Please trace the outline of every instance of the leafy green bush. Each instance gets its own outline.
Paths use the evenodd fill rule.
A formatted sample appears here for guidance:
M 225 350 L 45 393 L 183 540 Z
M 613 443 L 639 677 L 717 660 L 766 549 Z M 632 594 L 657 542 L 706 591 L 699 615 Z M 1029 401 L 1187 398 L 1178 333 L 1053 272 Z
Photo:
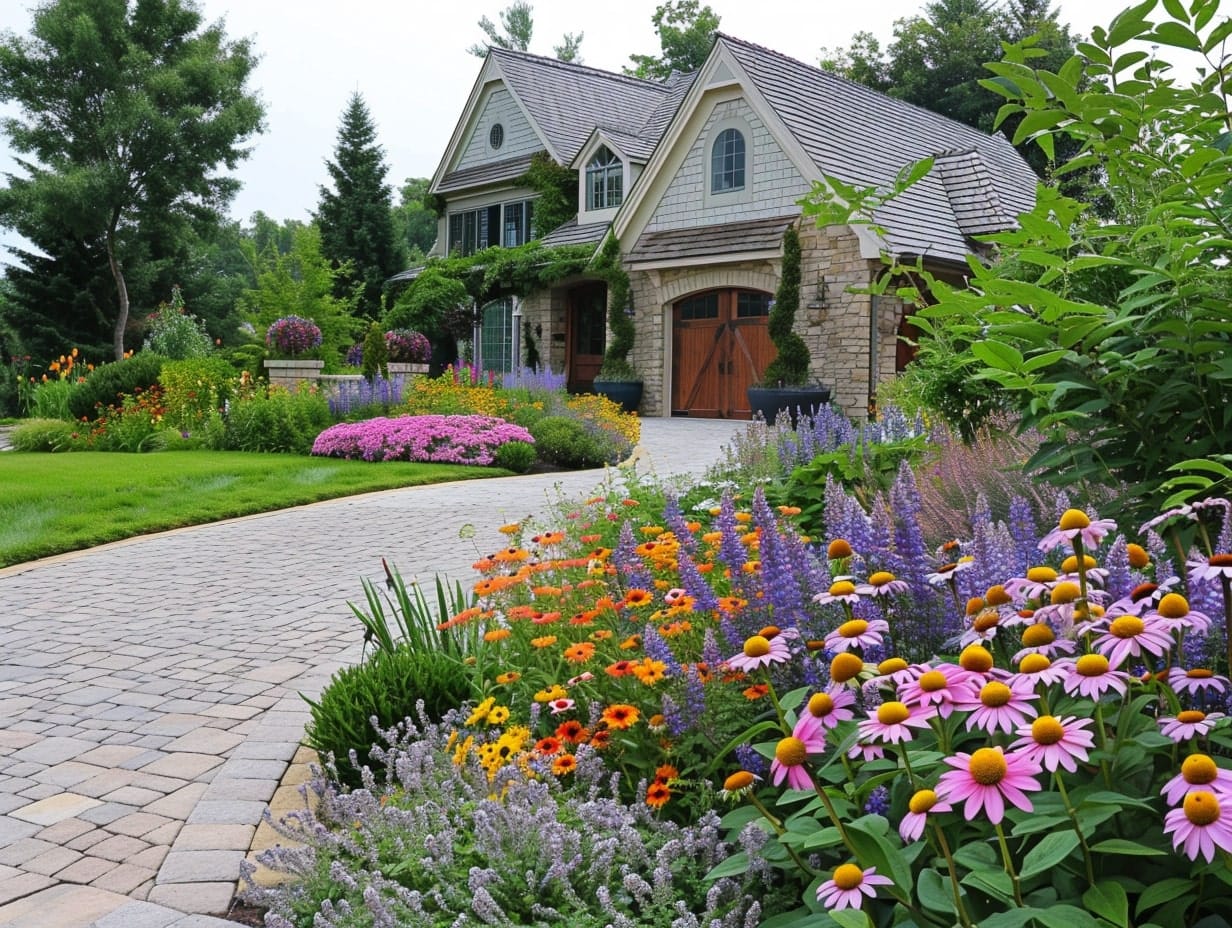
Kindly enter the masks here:
M 424 715 L 438 722 L 446 712 L 459 706 L 471 695 L 471 673 L 458 659 L 438 651 L 414 650 L 404 644 L 389 650 L 380 650 L 364 663 L 342 669 L 333 676 L 317 702 L 304 697 L 311 707 L 311 719 L 306 728 L 305 743 L 324 757 L 334 755 L 339 782 L 354 788 L 361 786 L 360 770 L 349 761 L 349 751 L 355 750 L 361 768 L 366 765 L 375 769 L 380 767 L 370 756 L 371 746 L 379 740 L 371 720 L 375 715 L 379 729 L 388 729 L 408 718 L 418 718 L 417 703 L 422 699 Z
M 167 424 L 190 433 L 201 427 L 212 412 L 219 410 L 233 396 L 236 377 L 233 367 L 222 358 L 202 358 L 167 362 L 159 375 L 165 409 L 164 417 Z
M 529 443 L 518 441 L 511 441 L 497 448 L 495 459 L 495 466 L 518 473 L 526 473 L 534 463 L 537 457 L 535 447 Z
M 72 420 L 74 418 L 68 402 L 78 384 L 73 381 L 65 379 L 50 379 L 35 385 L 30 392 L 27 413 L 31 418 Z
M 26 452 L 57 452 L 73 450 L 80 445 L 78 432 L 74 423 L 62 419 L 50 418 L 31 418 L 22 422 L 14 429 L 9 438 L 14 450 Z
M 531 425 L 530 431 L 535 439 L 535 448 L 540 459 L 548 463 L 571 468 L 597 467 L 608 461 L 608 450 L 601 439 L 595 436 L 579 421 L 561 416 L 548 416 Z
M 180 288 L 174 285 L 170 304 L 161 304 L 158 310 L 150 315 L 148 332 L 143 346 L 143 350 L 178 360 L 207 357 L 214 349 L 214 343 L 205 328 L 204 323 L 193 314 L 186 311 Z
M 259 391 L 249 398 L 232 404 L 227 415 L 223 446 L 224 450 L 309 454 L 316 436 L 333 422 L 326 398 L 314 392 L 305 390 L 294 393 L 272 387 L 267 393 Z
M 76 384 L 68 400 L 69 411 L 75 419 L 95 419 L 99 414 L 100 410 L 119 402 L 122 395 L 132 395 L 159 383 L 159 376 L 166 359 L 159 355 L 147 352 L 140 352 L 124 359 L 100 365 L 93 370 L 83 382 Z

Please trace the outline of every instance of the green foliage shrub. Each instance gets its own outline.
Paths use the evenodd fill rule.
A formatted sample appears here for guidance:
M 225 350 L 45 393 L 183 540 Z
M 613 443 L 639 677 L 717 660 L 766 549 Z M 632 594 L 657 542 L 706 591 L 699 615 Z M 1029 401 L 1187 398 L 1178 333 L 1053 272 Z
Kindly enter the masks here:
M 497 449 L 494 462 L 495 466 L 521 474 L 527 472 L 533 465 L 537 457 L 537 453 L 534 446 L 528 443 L 520 441 L 511 441 L 501 446 Z
M 793 225 L 784 233 L 784 251 L 782 275 L 768 322 L 769 334 L 777 350 L 776 358 L 767 366 L 762 381 L 768 385 L 798 386 L 807 383 L 809 374 L 810 353 L 806 343 L 793 329 L 800 301 L 801 251 L 797 229 Z
M 389 352 L 384 331 L 380 323 L 374 321 L 370 325 L 363 346 L 361 369 L 363 377 L 370 382 L 374 382 L 378 376 L 388 377 Z
M 79 449 L 82 444 L 77 427 L 73 422 L 57 418 L 32 418 L 21 422 L 10 434 L 9 439 L 15 451 L 32 452 L 59 452 Z
M 232 365 L 222 358 L 215 357 L 167 362 L 160 373 L 160 383 L 163 389 L 164 417 L 166 424 L 183 431 L 192 432 L 201 427 L 212 413 L 220 410 L 235 393 L 236 373 Z
M 334 755 L 339 782 L 355 789 L 361 785 L 360 770 L 349 761 L 349 751 L 356 751 L 360 766 L 381 767 L 370 756 L 371 746 L 379 740 L 371 720 L 375 715 L 379 729 L 387 729 L 408 718 L 419 719 L 417 705 L 422 699 L 424 715 L 438 722 L 446 712 L 461 705 L 472 693 L 471 672 L 455 657 L 437 651 L 415 650 L 403 644 L 392 649 L 378 651 L 362 664 L 342 669 L 333 676 L 317 702 L 305 697 L 311 708 L 311 719 L 306 728 L 305 743 L 324 757 Z
M 134 395 L 123 395 L 119 403 L 108 406 L 94 422 L 87 440 L 88 446 L 95 450 L 135 453 L 162 450 L 165 444 L 164 408 L 161 387 L 156 385 L 148 389 L 136 388 Z
M 609 450 L 601 438 L 593 434 L 579 421 L 561 416 L 548 416 L 531 425 L 530 430 L 536 442 L 535 447 L 539 458 L 548 463 L 571 468 L 598 467 L 609 460 Z
M 77 386 L 74 381 L 66 379 L 55 379 L 42 382 L 33 387 L 29 394 L 29 404 L 26 412 L 32 418 L 74 420 L 69 401 Z
M 227 414 L 223 450 L 309 454 L 318 434 L 333 423 L 327 400 L 317 392 L 305 390 L 294 393 L 272 387 L 268 392 L 258 391 L 250 397 L 232 404 Z
M 68 400 L 69 410 L 74 419 L 95 419 L 101 410 L 120 401 L 123 395 L 134 395 L 139 389 L 144 390 L 158 384 L 161 371 L 166 359 L 159 355 L 148 352 L 139 352 L 127 358 L 100 365 L 91 372 L 82 383 L 76 384 Z
M 162 304 L 148 319 L 149 326 L 143 347 L 145 351 L 152 352 L 170 359 L 180 360 L 206 357 L 214 351 L 214 343 L 205 328 L 204 322 L 186 311 L 180 288 L 172 287 L 172 298 L 170 304 Z

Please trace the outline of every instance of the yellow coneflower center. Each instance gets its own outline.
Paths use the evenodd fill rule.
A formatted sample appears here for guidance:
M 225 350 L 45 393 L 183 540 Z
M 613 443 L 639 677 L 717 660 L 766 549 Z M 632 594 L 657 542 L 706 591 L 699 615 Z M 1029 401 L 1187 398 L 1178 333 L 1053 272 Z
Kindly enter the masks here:
M 863 661 L 856 655 L 849 652 L 841 652 L 832 659 L 830 667 L 830 675 L 833 682 L 840 683 L 846 682 L 857 676 L 863 669 Z
M 1024 673 L 1033 674 L 1039 673 L 1051 666 L 1051 662 L 1050 658 L 1042 654 L 1030 654 L 1025 656 L 1020 663 L 1019 668 L 1020 672 Z
M 979 613 L 985 606 L 985 600 L 981 597 L 970 597 L 966 603 L 965 612 L 967 616 L 973 616 Z
M 1058 719 L 1049 715 L 1043 715 L 1033 721 L 1031 728 L 1032 739 L 1039 745 L 1051 745 L 1060 742 L 1065 734 L 1064 729 Z
M 1008 604 L 1013 601 L 1002 585 L 998 584 L 991 587 L 987 590 L 984 597 L 989 606 L 995 607 Z
M 854 619 L 840 625 L 837 631 L 839 635 L 845 638 L 856 638 L 865 633 L 868 629 L 869 624 L 866 620 L 860 619 Z
M 844 539 L 835 539 L 829 543 L 827 551 L 828 559 L 834 560 L 847 558 L 853 556 L 853 550 L 849 542 Z
M 808 710 L 813 717 L 820 718 L 827 716 L 834 710 L 834 703 L 832 697 L 826 693 L 816 693 L 810 699 L 808 703 Z
M 1053 568 L 1045 566 L 1036 566 L 1029 569 L 1026 576 L 1028 580 L 1034 583 L 1047 583 L 1057 580 L 1057 573 Z
M 1182 764 L 1181 771 L 1182 776 L 1186 783 L 1193 785 L 1204 785 L 1214 782 L 1217 776 L 1218 768 L 1211 758 L 1207 755 L 1198 753 L 1188 756 Z
M 1185 710 L 1177 713 L 1177 721 L 1183 724 L 1194 724 L 1202 722 L 1206 719 L 1206 714 L 1198 710 Z
M 1130 566 L 1136 569 L 1141 569 L 1147 567 L 1150 561 L 1148 552 L 1142 546 L 1132 543 L 1127 545 L 1127 559 Z
M 1109 631 L 1115 638 L 1128 639 L 1141 635 L 1145 629 L 1144 621 L 1136 616 L 1126 615 L 1115 618 L 1110 624 Z
M 1037 623 L 1027 627 L 1023 632 L 1021 638 L 1022 644 L 1027 647 L 1041 647 L 1052 643 L 1055 639 L 1055 635 L 1047 624 Z
M 926 672 L 919 677 L 918 684 L 921 690 L 925 692 L 934 692 L 945 688 L 948 684 L 948 680 L 942 672 L 937 670 L 932 670 Z
M 1220 818 L 1221 811 L 1219 803 L 1212 792 L 1201 790 L 1189 792 L 1186 796 L 1183 805 L 1184 813 L 1189 822 L 1200 827 L 1212 824 Z
M 1087 677 L 1097 677 L 1109 672 L 1110 666 L 1106 657 L 1101 654 L 1087 654 L 1078 658 L 1075 664 L 1075 669 L 1079 675 Z
M 1071 555 L 1062 562 L 1061 569 L 1063 573 L 1075 573 L 1079 568 L 1079 560 L 1077 555 Z M 1082 566 L 1084 570 L 1091 570 L 1097 566 L 1097 561 L 1090 555 L 1084 554 L 1082 558 Z
M 1000 620 L 1000 616 L 996 611 L 988 610 L 977 615 L 973 623 L 973 629 L 978 632 L 984 632 L 997 626 Z
M 1209 679 L 1213 677 L 1213 673 L 1210 669 L 1202 668 L 1194 668 L 1186 671 L 1186 677 L 1190 679 Z
M 987 673 L 993 666 L 993 659 L 991 654 L 984 648 L 978 645 L 970 645 L 961 652 L 959 659 L 959 663 L 962 668 L 970 672 Z
M 1059 527 L 1063 530 L 1080 530 L 1089 527 L 1091 523 L 1089 517 L 1080 510 L 1070 508 L 1063 513 L 1059 522 Z
M 877 709 L 877 720 L 884 725 L 892 725 L 902 723 L 910 716 L 910 712 L 906 705 L 897 701 L 889 701 L 881 704 Z
M 1057 584 L 1050 592 L 1050 600 L 1053 605 L 1064 604 L 1073 602 L 1079 598 L 1081 594 L 1078 584 L 1068 581 L 1064 581 Z
M 877 571 L 869 576 L 868 581 L 870 585 L 879 587 L 895 581 L 895 577 L 893 573 L 886 571 Z
M 935 792 L 930 789 L 922 789 L 915 792 L 909 801 L 909 812 L 919 815 L 927 812 L 937 803 L 937 797 Z
M 1173 619 L 1180 619 L 1189 614 L 1189 606 L 1185 597 L 1175 593 L 1169 593 L 1161 598 L 1157 608 L 1158 613 L 1166 618 Z
M 974 752 L 969 763 L 969 771 L 974 780 L 982 786 L 993 786 L 999 783 L 1008 774 L 1008 768 L 1003 754 L 998 750 L 991 748 L 981 748 Z
M 798 766 L 805 762 L 807 755 L 807 750 L 803 741 L 794 737 L 787 737 L 780 740 L 776 748 L 775 756 L 779 763 L 785 766 Z
M 1009 703 L 1013 695 L 1011 689 L 1003 683 L 993 681 L 984 685 L 980 692 L 980 700 L 985 707 L 994 708 L 1003 706 Z
M 840 890 L 848 891 L 860 886 L 863 880 L 863 872 L 860 867 L 852 864 L 843 864 L 835 869 L 831 879 Z
M 747 771 L 742 770 L 732 774 L 725 780 L 723 788 L 729 792 L 733 792 L 745 789 L 752 785 L 754 781 L 754 775 Z
M 883 674 L 892 674 L 907 669 L 909 665 L 903 658 L 897 657 L 892 657 L 882 661 L 878 666 L 878 673 Z
M 855 593 L 855 585 L 850 581 L 843 580 L 834 582 L 829 589 L 830 596 L 847 596 Z
M 755 658 L 764 656 L 769 654 L 771 650 L 770 643 L 768 639 L 760 635 L 755 635 L 747 638 L 743 648 L 743 652 L 746 657 Z

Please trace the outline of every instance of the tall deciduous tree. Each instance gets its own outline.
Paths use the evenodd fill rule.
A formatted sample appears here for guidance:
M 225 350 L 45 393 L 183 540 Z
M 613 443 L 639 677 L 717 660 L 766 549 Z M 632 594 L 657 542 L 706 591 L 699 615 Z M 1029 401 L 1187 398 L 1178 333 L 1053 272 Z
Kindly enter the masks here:
M 702 6 L 698 0 L 667 0 L 664 4 L 658 7 L 652 17 L 652 22 L 660 39 L 662 54 L 658 56 L 648 55 L 630 55 L 633 66 L 624 68 L 626 73 L 646 79 L 666 79 L 674 71 L 685 73 L 697 70 L 707 58 L 721 20 L 708 5 Z
M 385 179 L 388 171 L 382 148 L 376 143 L 376 130 L 361 94 L 353 93 L 343 115 L 334 160 L 326 163 L 334 188 L 320 187 L 321 198 L 316 215 L 324 255 L 339 269 L 350 264 L 352 280 L 362 285 L 359 311 L 373 319 L 380 314 L 383 281 L 401 269 L 392 216 L 392 191 Z M 344 275 L 340 275 L 336 295 L 341 296 L 351 285 Z
M 393 220 L 398 244 L 405 252 L 406 259 L 413 263 L 421 260 L 434 244 L 437 236 L 438 224 L 436 215 L 426 204 L 430 178 L 407 178 L 400 191 L 400 204 L 393 209 Z
M 0 39 L 0 100 L 17 103 L 22 115 L 3 122 L 26 176 L 7 175 L 8 185 L 0 194 L 0 222 L 37 241 L 39 229 L 53 223 L 83 243 L 100 243 L 114 284 L 116 306 L 111 320 L 114 355 L 123 356 L 129 313 L 128 275 L 140 270 L 142 229 L 157 226 L 164 234 L 181 235 L 191 224 L 213 225 L 238 187 L 238 180 L 215 173 L 221 165 L 231 170 L 248 153 L 241 144 L 262 128 L 263 106 L 245 85 L 257 61 L 247 40 L 228 42 L 220 23 L 203 28 L 201 12 L 188 0 L 54 0 L 36 8 L 28 38 L 7 31 Z
M 487 57 L 489 46 L 518 51 L 528 51 L 534 29 L 533 6 L 525 0 L 516 0 L 499 14 L 500 30 L 485 14 L 477 23 L 486 36 L 486 41 L 474 44 L 467 49 L 470 54 L 482 58 Z M 553 53 L 558 60 L 581 64 L 580 45 L 584 37 L 584 32 L 574 33 L 565 33 L 560 44 L 553 46 Z

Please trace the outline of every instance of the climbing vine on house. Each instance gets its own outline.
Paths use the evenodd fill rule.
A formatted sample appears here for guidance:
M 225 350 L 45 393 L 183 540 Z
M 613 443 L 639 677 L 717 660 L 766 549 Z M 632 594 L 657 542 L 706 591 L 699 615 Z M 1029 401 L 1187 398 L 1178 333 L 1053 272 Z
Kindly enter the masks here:
M 564 223 L 577 216 L 579 207 L 578 184 L 578 172 L 556 163 L 544 150 L 533 154 L 529 169 L 514 181 L 515 185 L 528 186 L 539 195 L 534 202 L 533 225 L 533 237 L 540 239 Z
M 629 302 L 631 283 L 620 259 L 619 241 L 613 236 L 608 236 L 591 269 L 606 281 L 608 288 L 608 325 L 612 338 L 606 349 L 597 379 L 611 381 L 636 381 L 642 379 L 627 358 L 633 346 L 636 332 L 632 318 L 625 311 Z

